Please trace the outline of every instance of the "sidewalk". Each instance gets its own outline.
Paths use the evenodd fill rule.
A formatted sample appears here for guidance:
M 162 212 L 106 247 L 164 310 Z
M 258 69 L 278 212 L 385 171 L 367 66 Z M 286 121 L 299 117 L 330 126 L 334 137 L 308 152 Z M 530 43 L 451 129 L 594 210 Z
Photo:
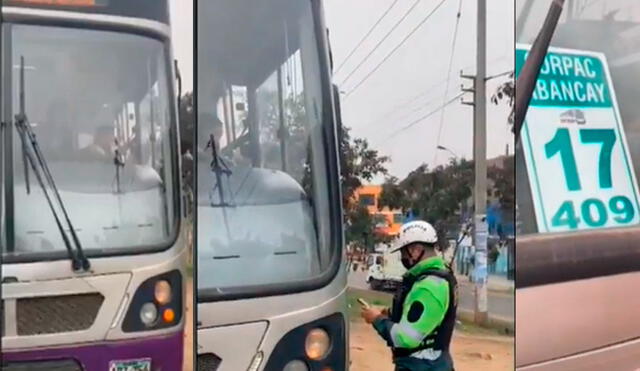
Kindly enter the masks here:
M 489 275 L 487 285 L 489 291 L 505 293 L 515 293 L 515 284 L 513 280 L 508 280 L 505 276 Z M 456 274 L 456 278 L 460 285 L 474 285 L 474 283 L 469 281 L 468 276 Z

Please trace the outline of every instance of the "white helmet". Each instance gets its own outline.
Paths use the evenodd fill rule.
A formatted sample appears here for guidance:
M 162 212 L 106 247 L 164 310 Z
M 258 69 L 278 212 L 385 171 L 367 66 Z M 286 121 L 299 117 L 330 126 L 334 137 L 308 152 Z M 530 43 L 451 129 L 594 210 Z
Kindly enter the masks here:
M 392 252 L 395 252 L 411 244 L 421 242 L 427 244 L 435 244 L 438 240 L 436 229 L 431 224 L 424 221 L 413 221 L 403 225 L 395 242 Z

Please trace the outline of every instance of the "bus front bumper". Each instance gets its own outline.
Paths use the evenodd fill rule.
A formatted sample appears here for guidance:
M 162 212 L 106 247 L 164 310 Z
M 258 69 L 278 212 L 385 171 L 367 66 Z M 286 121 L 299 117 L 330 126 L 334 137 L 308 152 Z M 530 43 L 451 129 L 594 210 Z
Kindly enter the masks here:
M 183 331 L 171 335 L 132 340 L 117 341 L 105 343 L 86 345 L 79 345 L 56 348 L 45 348 L 11 352 L 4 350 L 2 354 L 2 370 L 48 370 L 54 365 L 58 366 L 60 370 L 79 371 L 127 370 L 132 368 L 127 368 L 121 365 L 136 364 L 141 365 L 150 360 L 151 366 L 150 370 L 177 371 L 182 369 L 183 355 Z

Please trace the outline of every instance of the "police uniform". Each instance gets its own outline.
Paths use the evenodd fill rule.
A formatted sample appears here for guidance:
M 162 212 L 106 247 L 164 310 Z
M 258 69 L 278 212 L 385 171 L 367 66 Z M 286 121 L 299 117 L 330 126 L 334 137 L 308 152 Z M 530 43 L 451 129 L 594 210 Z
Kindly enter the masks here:
M 376 319 L 373 323 L 375 329 L 392 350 L 396 371 L 453 371 L 453 361 L 449 351 L 449 347 L 455 325 L 457 302 L 456 294 L 457 288 L 457 283 L 454 275 L 445 262 L 443 258 L 436 256 L 420 261 L 404 275 L 402 284 L 395 295 L 389 318 L 384 317 Z

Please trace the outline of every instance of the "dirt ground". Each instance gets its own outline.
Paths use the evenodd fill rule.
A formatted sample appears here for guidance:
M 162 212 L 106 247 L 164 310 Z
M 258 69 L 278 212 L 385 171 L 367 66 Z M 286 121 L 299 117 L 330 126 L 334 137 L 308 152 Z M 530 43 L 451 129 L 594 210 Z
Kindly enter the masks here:
M 463 333 L 454 333 L 452 348 L 454 363 L 456 371 L 505 371 L 514 369 L 514 345 L 513 338 L 494 336 L 485 336 L 467 335 Z M 371 326 L 359 321 L 355 322 L 352 321 L 350 331 L 350 354 L 351 364 L 350 371 L 393 371 L 393 366 L 390 352 L 384 343 Z
M 183 371 L 193 371 L 193 312 L 192 308 L 193 298 L 193 283 L 192 279 L 187 280 L 186 303 L 185 322 L 184 345 L 184 350 Z

